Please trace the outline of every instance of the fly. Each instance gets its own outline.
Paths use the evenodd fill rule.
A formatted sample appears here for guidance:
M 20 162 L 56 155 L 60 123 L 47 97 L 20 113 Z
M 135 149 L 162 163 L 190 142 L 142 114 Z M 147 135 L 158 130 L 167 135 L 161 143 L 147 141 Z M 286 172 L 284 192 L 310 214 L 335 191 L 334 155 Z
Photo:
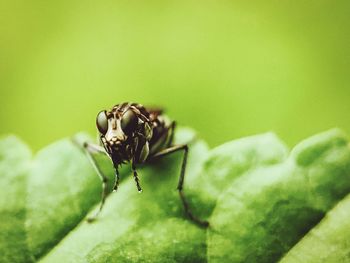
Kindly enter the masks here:
M 178 182 L 177 189 L 186 214 L 192 221 L 202 226 L 207 227 L 209 223 L 194 216 L 190 210 L 188 202 L 185 197 L 183 190 L 184 179 L 187 159 L 189 149 L 187 144 L 173 145 L 174 130 L 176 125 L 174 121 L 170 122 L 165 118 L 161 109 L 149 109 L 138 103 L 129 103 L 116 104 L 112 109 L 100 111 L 97 116 L 96 121 L 96 125 L 99 133 L 100 145 L 92 144 L 88 142 L 84 143 L 84 148 L 102 182 L 102 195 L 99 209 L 93 217 L 88 218 L 89 223 L 94 221 L 103 208 L 106 199 L 108 195 L 107 183 L 108 179 L 99 168 L 96 161 L 93 156 L 93 153 L 100 153 L 107 154 L 112 161 L 115 171 L 115 181 L 113 191 L 117 191 L 119 183 L 119 175 L 118 168 L 123 164 L 130 163 L 137 189 L 140 193 L 142 191 L 137 172 L 137 165 L 148 162 L 179 151 L 183 151 L 183 156 L 180 175 Z

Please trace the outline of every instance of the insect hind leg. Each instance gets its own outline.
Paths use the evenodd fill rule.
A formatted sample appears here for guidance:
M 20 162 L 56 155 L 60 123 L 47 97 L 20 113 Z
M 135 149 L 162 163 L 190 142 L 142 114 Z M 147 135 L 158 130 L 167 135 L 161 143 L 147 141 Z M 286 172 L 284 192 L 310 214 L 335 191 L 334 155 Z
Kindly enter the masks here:
M 193 221 L 199 225 L 203 227 L 207 227 L 209 226 L 209 222 L 204 220 L 202 220 L 193 215 L 193 214 L 189 206 L 189 204 L 185 196 L 183 189 L 185 174 L 186 167 L 187 163 L 188 153 L 189 149 L 187 144 L 184 144 L 180 145 L 176 145 L 165 149 L 159 152 L 152 156 L 149 160 L 151 161 L 178 151 L 183 151 L 184 153 L 182 161 L 180 177 L 179 178 L 177 189 L 185 211 L 186 215 Z

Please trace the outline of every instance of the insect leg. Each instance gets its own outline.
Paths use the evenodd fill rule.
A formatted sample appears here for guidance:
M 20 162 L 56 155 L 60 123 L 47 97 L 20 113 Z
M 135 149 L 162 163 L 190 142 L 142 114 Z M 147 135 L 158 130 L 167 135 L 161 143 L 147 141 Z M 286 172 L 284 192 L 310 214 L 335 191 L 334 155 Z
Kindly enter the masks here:
M 179 192 L 180 197 L 184 207 L 185 212 L 190 219 L 196 223 L 203 227 L 208 227 L 210 222 L 202 220 L 194 216 L 191 211 L 187 200 L 184 194 L 183 189 L 184 180 L 188 154 L 188 145 L 184 144 L 185 145 L 178 145 L 170 147 L 159 152 L 152 156 L 149 160 L 156 159 L 178 151 L 182 151 L 185 153 L 184 154 L 182 162 L 181 171 L 179 179 L 177 188 Z
M 169 129 L 168 130 L 169 138 L 167 142 L 166 148 L 169 148 L 171 145 L 173 141 L 175 131 L 176 123 L 174 120 L 170 125 Z
M 83 145 L 86 153 L 88 157 L 96 171 L 101 180 L 102 184 L 101 202 L 100 205 L 99 209 L 95 214 L 94 216 L 88 218 L 87 221 L 89 222 L 93 222 L 97 217 L 101 211 L 104 205 L 106 198 L 108 194 L 108 190 L 107 185 L 108 179 L 102 172 L 97 164 L 97 163 L 94 157 L 93 158 L 93 153 L 102 153 L 106 154 L 103 147 L 93 144 L 86 142 Z
M 134 159 L 131 163 L 131 167 L 132 167 L 133 174 L 137 187 L 138 191 L 141 192 L 142 192 L 142 189 L 139 183 L 138 175 L 136 169 L 135 163 Z
M 120 180 L 118 168 L 116 166 L 115 168 L 115 183 L 113 189 L 114 192 L 116 192 L 118 188 L 119 184 L 119 178 Z

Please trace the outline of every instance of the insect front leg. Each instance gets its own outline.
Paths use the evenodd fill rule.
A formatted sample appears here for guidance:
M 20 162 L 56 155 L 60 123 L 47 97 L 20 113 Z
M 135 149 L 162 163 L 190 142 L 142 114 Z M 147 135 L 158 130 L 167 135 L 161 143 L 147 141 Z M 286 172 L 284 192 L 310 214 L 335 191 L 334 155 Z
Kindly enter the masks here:
M 131 165 L 133 173 L 134 179 L 136 183 L 138 191 L 138 192 L 142 192 L 142 189 L 140 185 L 138 175 L 136 169 L 135 162 L 136 161 L 132 160 Z
M 190 219 L 196 223 L 203 227 L 208 227 L 210 222 L 202 220 L 194 216 L 190 209 L 189 204 L 184 194 L 183 189 L 185 173 L 187 162 L 188 153 L 189 149 L 188 150 L 188 145 L 184 144 L 185 145 L 178 145 L 167 148 L 155 154 L 151 157 L 148 159 L 151 161 L 178 151 L 183 151 L 184 153 L 181 167 L 181 171 L 178 183 L 177 189 L 178 189 L 181 200 L 184 207 L 185 212 Z
M 107 196 L 108 196 L 108 186 L 107 188 L 108 179 L 103 173 L 100 169 L 94 157 L 93 156 L 94 153 L 101 153 L 106 154 L 104 148 L 98 145 L 93 144 L 86 142 L 83 145 L 86 153 L 89 159 L 96 171 L 102 183 L 102 187 L 101 200 L 99 209 L 95 214 L 94 216 L 88 218 L 87 220 L 88 222 L 92 222 L 97 218 L 103 207 Z M 119 174 L 117 168 L 116 171 L 116 176 L 119 180 Z M 115 181 L 118 182 L 118 180 Z
M 119 182 L 120 178 L 118 169 L 119 168 L 115 167 L 115 182 L 113 188 L 113 192 L 116 192 L 118 190 Z

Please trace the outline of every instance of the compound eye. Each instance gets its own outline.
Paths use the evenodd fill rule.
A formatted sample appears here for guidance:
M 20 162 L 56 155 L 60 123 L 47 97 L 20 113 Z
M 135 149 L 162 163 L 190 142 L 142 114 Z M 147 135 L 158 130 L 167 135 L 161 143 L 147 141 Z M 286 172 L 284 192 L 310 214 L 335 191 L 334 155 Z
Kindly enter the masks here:
M 106 134 L 106 133 L 108 129 L 108 121 L 105 110 L 98 113 L 96 120 L 96 125 L 98 129 L 101 134 Z
M 127 134 L 129 134 L 137 128 L 138 122 L 138 118 L 134 112 L 130 109 L 124 113 L 124 114 L 121 120 L 121 127 L 123 131 Z

